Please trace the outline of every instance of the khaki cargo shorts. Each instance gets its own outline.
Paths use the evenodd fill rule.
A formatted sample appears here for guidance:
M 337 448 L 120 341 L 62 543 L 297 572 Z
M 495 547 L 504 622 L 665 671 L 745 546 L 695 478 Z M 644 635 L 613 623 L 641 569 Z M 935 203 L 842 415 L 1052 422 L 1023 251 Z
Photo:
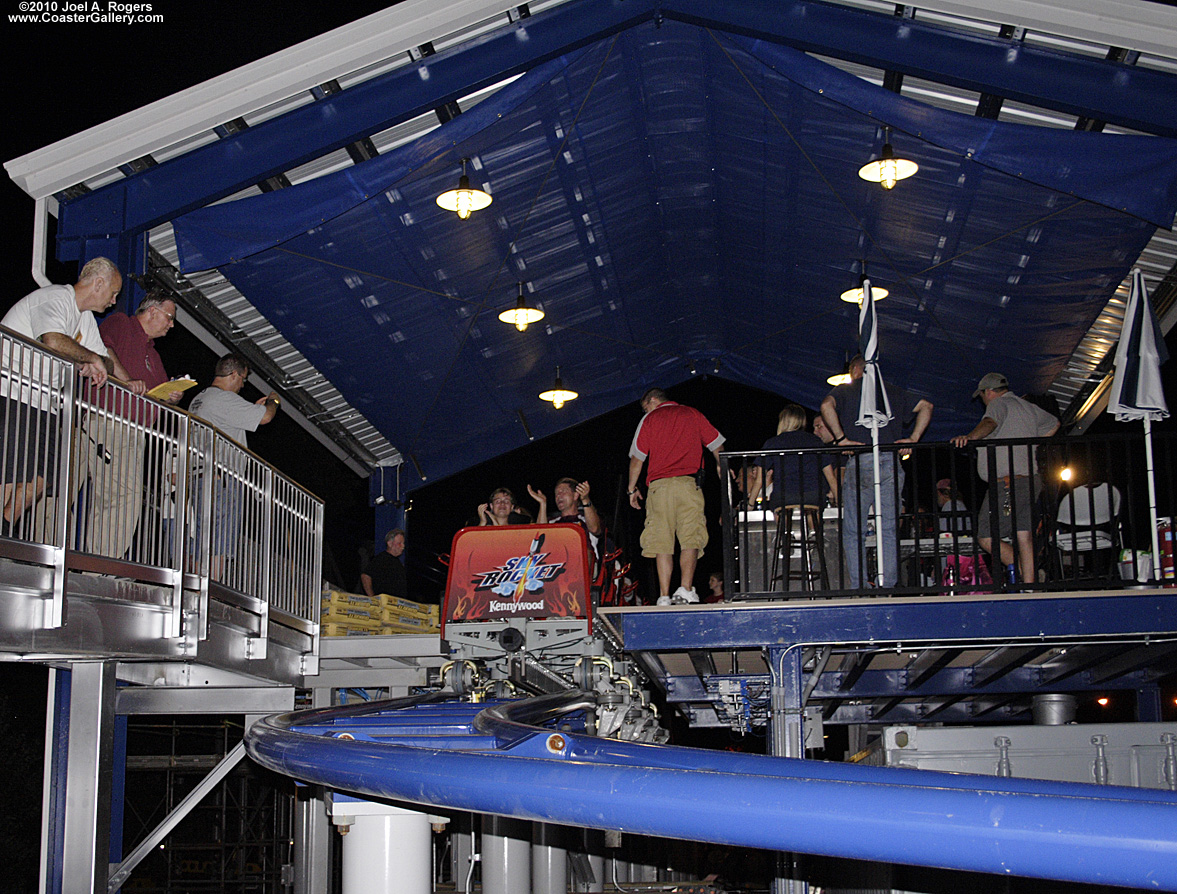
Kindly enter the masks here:
M 676 535 L 681 549 L 696 549 L 700 558 L 708 541 L 708 535 L 704 512 L 704 497 L 693 476 L 657 479 L 650 485 L 647 497 L 645 525 L 640 540 L 643 556 L 648 558 L 674 553 Z

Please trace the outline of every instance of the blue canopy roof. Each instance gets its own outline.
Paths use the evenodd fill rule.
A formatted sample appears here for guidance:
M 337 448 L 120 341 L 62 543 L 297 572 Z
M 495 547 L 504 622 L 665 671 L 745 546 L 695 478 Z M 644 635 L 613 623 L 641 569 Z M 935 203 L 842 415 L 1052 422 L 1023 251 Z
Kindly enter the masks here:
M 525 443 L 631 402 L 650 384 L 669 386 L 703 370 L 816 406 L 857 341 L 857 308 L 837 298 L 856 283 L 864 258 L 873 282 L 891 291 L 879 306 L 881 362 L 888 382 L 929 397 L 937 407 L 932 432 L 954 433 L 976 422 L 968 397 L 984 372 L 1002 370 L 1021 392 L 1047 386 L 1158 226 L 1169 226 L 1177 209 L 1177 140 L 1036 128 L 959 115 L 910 101 L 789 48 L 674 21 L 646 22 L 535 67 L 492 97 L 413 143 L 354 167 L 295 187 L 191 212 L 173 223 L 184 271 L 219 268 L 431 481 Z M 857 177 L 857 169 L 880 151 L 885 124 L 897 154 L 918 161 L 920 173 L 888 192 Z M 455 186 L 462 157 L 495 202 L 463 223 L 435 204 L 436 195 Z M 514 301 L 518 281 L 548 317 L 522 334 L 495 318 Z M 536 397 L 552 383 L 556 367 L 581 398 L 556 411 Z

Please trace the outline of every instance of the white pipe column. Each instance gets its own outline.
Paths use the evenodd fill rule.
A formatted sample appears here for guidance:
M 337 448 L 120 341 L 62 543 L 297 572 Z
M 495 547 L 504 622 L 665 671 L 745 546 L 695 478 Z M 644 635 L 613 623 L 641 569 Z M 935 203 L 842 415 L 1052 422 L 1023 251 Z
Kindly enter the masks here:
M 48 287 L 51 283 L 46 273 L 47 244 L 49 240 L 49 230 L 47 204 L 47 199 L 43 197 L 35 200 L 34 213 L 33 253 L 32 257 L 31 270 L 32 277 L 39 287 Z
M 483 830 L 481 842 L 482 890 L 485 894 L 517 894 L 531 890 L 531 831 L 529 822 L 500 816 L 488 815 L 483 817 Z
M 531 866 L 532 870 L 532 894 L 565 894 L 568 890 L 568 873 L 567 852 L 564 847 L 564 828 L 556 825 L 538 822 L 533 822 L 532 828 Z
M 387 804 L 347 799 L 334 793 L 330 805 L 330 814 L 344 836 L 342 852 L 342 894 L 432 894 L 431 856 L 431 828 L 429 815 Z

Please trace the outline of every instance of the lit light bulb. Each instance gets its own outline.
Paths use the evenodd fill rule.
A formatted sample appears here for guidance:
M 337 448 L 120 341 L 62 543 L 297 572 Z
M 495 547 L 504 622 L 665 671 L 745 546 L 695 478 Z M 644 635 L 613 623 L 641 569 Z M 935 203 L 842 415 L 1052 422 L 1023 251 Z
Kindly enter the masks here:
M 530 324 L 543 319 L 545 315 L 543 311 L 538 308 L 532 308 L 527 305 L 523 292 L 523 284 L 520 283 L 517 301 L 515 306 L 501 312 L 497 317 L 503 322 L 512 325 L 520 332 L 524 332 Z
M 1069 467 L 1064 467 L 1060 473 L 1060 479 L 1063 481 L 1070 481 L 1072 477 L 1072 469 Z
M 564 406 L 564 400 L 562 396 L 559 396 L 559 392 L 557 392 L 557 396 L 553 398 L 553 407 L 558 410 Z
M 456 213 L 460 220 L 464 220 L 468 219 L 473 211 L 472 207 L 473 203 L 470 189 L 458 189 L 456 197 Z
M 886 158 L 881 161 L 880 179 L 880 183 L 883 188 L 889 190 L 893 188 L 898 181 L 898 168 L 895 159 L 891 158 Z
M 460 220 L 468 220 L 472 213 L 491 205 L 492 197 L 484 191 L 471 186 L 466 170 L 467 159 L 462 159 L 462 171 L 457 188 L 445 191 L 437 197 L 437 203 L 441 208 L 456 213 Z

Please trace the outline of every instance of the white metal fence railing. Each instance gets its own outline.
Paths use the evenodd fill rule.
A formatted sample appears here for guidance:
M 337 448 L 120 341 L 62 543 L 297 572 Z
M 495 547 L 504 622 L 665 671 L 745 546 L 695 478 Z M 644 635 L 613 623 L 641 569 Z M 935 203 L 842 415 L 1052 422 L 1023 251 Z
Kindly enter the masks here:
M 322 541 L 322 501 L 208 424 L 175 408 L 135 394 L 113 380 L 99 388 L 80 378 L 70 362 L 9 331 L 0 328 L 0 486 L 5 501 L 0 556 L 55 568 L 53 607 L 46 615 L 46 628 L 63 624 L 65 568 L 104 573 L 163 586 L 171 591 L 172 635 L 179 635 L 185 590 L 199 593 L 202 637 L 211 581 L 218 597 L 247 606 L 259 617 L 259 635 L 264 641 L 271 606 L 317 641 Z

